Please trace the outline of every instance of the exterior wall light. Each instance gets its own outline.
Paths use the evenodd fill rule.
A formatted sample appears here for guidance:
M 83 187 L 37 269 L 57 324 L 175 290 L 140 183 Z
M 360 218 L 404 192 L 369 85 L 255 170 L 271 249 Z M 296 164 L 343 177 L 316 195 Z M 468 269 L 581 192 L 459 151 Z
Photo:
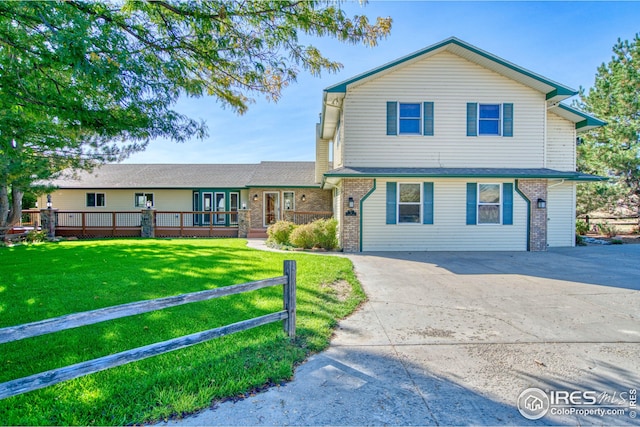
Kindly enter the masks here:
M 256 202 L 258 199 L 258 194 L 255 194 L 253 197 L 253 201 Z
M 147 209 L 151 209 L 152 205 L 152 202 L 149 200 L 147 200 L 146 203 L 146 207 Z
M 49 193 L 47 196 L 47 208 L 50 209 L 52 208 L 52 203 L 51 196 Z
M 546 207 L 546 201 L 543 199 L 539 198 L 537 201 L 537 208 L 540 209 L 545 209 Z
M 304 193 L 301 197 L 301 201 L 304 202 L 306 201 L 306 196 Z
M 353 197 L 349 197 L 348 200 L 348 207 L 351 209 L 355 208 L 354 207 L 354 201 Z

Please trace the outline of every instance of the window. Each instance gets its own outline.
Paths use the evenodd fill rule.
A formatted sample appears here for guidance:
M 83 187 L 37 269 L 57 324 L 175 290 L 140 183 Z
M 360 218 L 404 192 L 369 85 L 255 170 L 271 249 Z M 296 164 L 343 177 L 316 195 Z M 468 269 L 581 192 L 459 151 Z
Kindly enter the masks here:
M 501 188 L 500 184 L 479 184 L 478 187 L 477 224 L 500 224 L 501 220 L 500 216 L 501 210 Z
M 402 103 L 391 101 L 387 103 L 387 135 L 415 135 L 434 136 L 434 102 Z
M 421 198 L 420 183 L 398 183 L 398 223 L 420 223 L 420 216 Z
M 408 134 L 421 135 L 421 105 L 418 103 L 399 103 L 399 134 Z
M 489 104 L 467 103 L 467 136 L 494 136 L 513 137 L 513 103 L 495 104 Z
M 478 109 L 478 135 L 501 135 L 501 105 L 497 104 L 479 104 Z
M 143 208 L 147 207 L 147 202 L 150 202 L 150 207 L 154 207 L 154 200 L 153 193 L 135 193 L 134 198 L 134 206 Z
M 89 207 L 105 207 L 106 205 L 106 201 L 105 194 L 103 193 L 86 193 L 86 206 Z
M 294 192 L 283 192 L 284 208 L 286 210 L 295 210 L 295 201 Z
M 513 183 L 467 183 L 466 225 L 485 224 L 492 224 L 513 225 Z
M 387 182 L 387 193 L 386 224 L 398 224 L 402 223 L 415 224 L 433 224 L 434 215 L 433 210 L 434 191 L 433 182 L 413 183 L 405 183 Z

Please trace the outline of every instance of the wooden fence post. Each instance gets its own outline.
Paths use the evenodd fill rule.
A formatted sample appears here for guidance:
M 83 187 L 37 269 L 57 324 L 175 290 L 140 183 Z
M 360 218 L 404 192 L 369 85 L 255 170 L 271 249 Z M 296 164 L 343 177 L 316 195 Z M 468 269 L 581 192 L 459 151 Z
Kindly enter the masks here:
M 296 262 L 293 260 L 284 260 L 284 274 L 287 278 L 287 280 L 283 287 L 283 294 L 284 310 L 288 312 L 288 317 L 284 321 L 284 329 L 288 334 L 290 338 L 295 338 L 296 328 Z

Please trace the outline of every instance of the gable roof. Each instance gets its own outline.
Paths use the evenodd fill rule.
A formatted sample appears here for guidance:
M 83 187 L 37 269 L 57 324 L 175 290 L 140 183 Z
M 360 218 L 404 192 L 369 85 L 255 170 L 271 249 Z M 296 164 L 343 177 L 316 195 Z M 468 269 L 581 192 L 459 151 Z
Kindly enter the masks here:
M 315 162 L 262 162 L 258 164 L 106 164 L 96 168 L 92 172 L 80 171 L 75 173 L 65 172 L 58 178 L 46 183 L 55 187 L 69 189 L 186 189 L 207 188 L 232 188 L 236 189 L 254 186 L 320 187 L 315 182 Z
M 478 64 L 542 92 L 546 93 L 548 101 L 556 97 L 569 97 L 575 95 L 577 91 L 510 62 L 461 40 L 455 37 L 451 37 L 440 42 L 358 75 L 329 87 L 324 90 L 328 93 L 336 92 L 345 93 L 348 86 L 375 77 L 379 74 L 388 72 L 397 67 L 405 65 L 442 51 L 449 51 L 470 61 Z
M 325 125 L 332 129 L 337 123 L 337 116 L 340 108 L 326 108 L 330 107 L 339 107 L 342 99 L 350 87 L 364 83 L 405 66 L 441 52 L 447 51 L 527 86 L 544 94 L 550 103 L 557 103 L 578 93 L 575 89 L 568 87 L 492 54 L 455 37 L 451 37 L 442 41 L 355 76 L 324 89 L 320 128 L 321 136 L 325 136 Z

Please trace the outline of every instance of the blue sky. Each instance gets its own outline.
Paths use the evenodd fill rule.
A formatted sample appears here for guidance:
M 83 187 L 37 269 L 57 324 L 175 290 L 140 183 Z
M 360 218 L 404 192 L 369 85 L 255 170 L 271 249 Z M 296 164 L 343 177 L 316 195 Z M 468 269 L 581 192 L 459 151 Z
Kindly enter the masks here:
M 343 64 L 344 68 L 337 74 L 324 73 L 320 78 L 301 72 L 297 82 L 285 89 L 279 102 L 274 103 L 258 97 L 243 116 L 222 107 L 215 98 L 181 99 L 175 109 L 191 117 L 206 120 L 210 136 L 205 140 L 193 140 L 180 144 L 162 140 L 152 140 L 145 151 L 131 156 L 125 163 L 256 163 L 262 160 L 315 160 L 315 128 L 320 110 L 323 89 L 355 75 L 450 37 L 454 36 L 502 58 L 575 89 L 592 87 L 598 65 L 610 61 L 613 46 L 618 38 L 631 40 L 640 29 L 640 2 L 437 2 L 415 1 L 370 1 L 364 8 L 356 2 L 343 5 L 349 15 L 366 14 L 372 21 L 377 16 L 393 17 L 392 33 L 375 48 L 343 44 L 331 39 L 317 39 L 309 40 L 326 56 Z

